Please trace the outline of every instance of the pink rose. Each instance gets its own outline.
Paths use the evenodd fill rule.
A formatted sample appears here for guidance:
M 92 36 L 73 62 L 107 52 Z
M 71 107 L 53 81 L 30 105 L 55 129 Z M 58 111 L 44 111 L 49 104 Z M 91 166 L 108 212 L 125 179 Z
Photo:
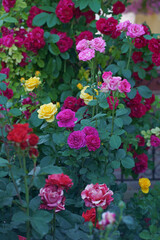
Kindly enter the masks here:
M 40 196 L 43 203 L 40 205 L 40 209 L 45 209 L 50 210 L 55 209 L 55 212 L 62 211 L 60 210 L 65 210 L 64 203 L 65 200 L 64 195 L 63 189 L 54 185 L 50 186 L 45 186 L 45 187 L 40 189 L 40 193 L 39 196 Z
M 90 126 L 86 126 L 86 128 L 85 126 L 83 130 L 82 130 L 86 136 L 91 135 L 95 135 L 99 137 L 99 133 L 98 132 L 95 128 Z
M 132 38 L 140 37 L 141 36 L 145 34 L 144 28 L 143 25 L 137 24 L 130 24 L 128 28 L 128 30 L 126 34 L 128 34 L 126 35 Z
M 73 110 L 67 109 L 65 109 L 63 110 L 57 114 L 56 119 L 60 121 L 57 122 L 59 127 L 66 127 L 71 128 L 75 126 L 75 123 L 73 123 L 79 119 L 77 118 L 75 118 L 75 112 L 71 111 Z
M 108 72 L 104 72 L 102 76 L 103 81 L 106 83 L 108 83 L 112 78 L 112 74 L 114 74 L 110 71 Z
M 105 227 L 109 224 L 113 224 L 115 221 L 116 220 L 115 217 L 116 216 L 115 213 L 114 213 L 107 211 L 108 212 L 104 212 L 102 215 L 102 219 L 99 223 L 99 225 L 103 225 L 101 226 Z
M 75 149 L 79 149 L 83 147 L 85 147 L 86 143 L 85 136 L 86 136 L 83 131 L 75 131 L 71 133 L 70 134 L 68 138 L 67 142 L 70 148 Z
M 119 83 L 119 84 L 118 88 L 119 92 L 123 93 L 124 92 L 130 92 L 131 90 L 131 86 L 129 82 L 125 79 L 123 80 Z
M 89 151 L 96 151 L 99 147 L 100 149 L 100 144 L 101 142 L 99 136 L 95 135 L 90 135 L 86 136 L 86 144 L 88 148 Z
M 99 51 L 101 53 L 105 52 L 105 48 L 106 44 L 105 39 L 104 41 L 102 37 L 96 37 L 98 38 L 94 38 L 94 39 L 90 41 L 90 47 L 96 51 Z
M 113 192 L 105 185 L 107 184 L 100 184 L 96 183 L 95 185 L 91 184 L 87 185 L 85 189 L 85 190 L 82 191 L 81 196 L 82 198 L 85 202 L 86 207 L 103 207 L 101 208 L 106 209 L 109 204 L 115 199 L 112 198 Z
M 131 23 L 128 19 L 127 21 L 122 22 L 117 25 L 116 28 L 117 31 L 126 31 L 128 27 Z
M 121 81 L 121 77 L 112 77 L 112 78 L 109 82 L 108 87 L 109 85 L 109 89 L 113 91 L 118 90 L 119 85 Z
M 83 51 L 89 48 L 89 41 L 85 39 L 84 39 L 80 41 L 79 41 L 77 45 L 76 46 L 76 50 L 79 51 Z
M 11 34 L 9 35 L 7 35 L 2 38 L 2 44 L 7 47 L 9 48 L 12 47 L 15 42 L 14 43 L 13 35 Z
M 26 240 L 28 239 L 19 235 L 18 236 L 19 240 Z
M 105 82 L 103 83 L 102 84 L 100 89 L 102 90 L 100 91 L 105 93 L 109 91 L 109 84 Z
M 95 57 L 95 50 L 94 49 L 90 49 L 89 48 L 85 49 L 85 50 L 80 52 L 78 56 L 79 58 L 79 60 L 84 61 L 88 61 Z

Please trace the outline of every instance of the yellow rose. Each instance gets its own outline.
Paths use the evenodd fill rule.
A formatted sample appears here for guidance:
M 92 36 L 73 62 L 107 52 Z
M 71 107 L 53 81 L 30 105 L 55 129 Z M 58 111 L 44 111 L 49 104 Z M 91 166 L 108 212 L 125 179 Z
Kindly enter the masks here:
M 22 77 L 20 80 L 22 84 L 23 83 L 25 82 L 25 78 Z
M 38 118 L 40 119 L 44 119 L 48 122 L 50 122 L 54 121 L 55 117 L 55 115 L 57 112 L 57 108 L 56 104 L 50 103 L 49 104 L 45 104 L 39 107 L 41 108 L 37 111 L 38 113 Z
M 60 103 L 58 101 L 56 104 L 57 108 L 60 108 Z
M 40 71 L 36 71 L 35 74 L 36 78 L 37 77 L 40 75 Z
M 80 98 L 84 100 L 85 104 L 88 104 L 92 99 L 93 101 L 93 96 L 92 96 L 87 93 L 85 93 L 86 89 L 90 86 L 85 86 L 81 91 Z
M 80 83 L 78 83 L 77 86 L 78 89 L 81 90 L 83 89 L 83 85 Z
M 148 193 L 149 192 L 149 188 L 151 185 L 151 183 L 149 179 L 147 178 L 140 178 L 139 181 L 139 186 L 140 186 L 143 193 Z
M 26 80 L 24 84 L 25 90 L 29 91 L 33 91 L 35 87 L 36 89 L 41 83 L 41 81 L 39 79 L 41 78 L 37 77 L 33 77 L 29 78 L 28 80 Z

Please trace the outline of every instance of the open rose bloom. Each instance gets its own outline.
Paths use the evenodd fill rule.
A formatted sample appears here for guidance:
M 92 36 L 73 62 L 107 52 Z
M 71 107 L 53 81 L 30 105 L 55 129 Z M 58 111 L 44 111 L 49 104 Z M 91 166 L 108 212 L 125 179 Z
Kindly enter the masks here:
M 85 202 L 86 207 L 103 207 L 101 208 L 106 209 L 109 204 L 115 199 L 112 198 L 113 192 L 105 185 L 107 184 L 100 184 L 96 183 L 94 186 L 94 184 L 90 184 L 86 186 L 85 190 L 82 191 L 81 196 L 82 198 Z

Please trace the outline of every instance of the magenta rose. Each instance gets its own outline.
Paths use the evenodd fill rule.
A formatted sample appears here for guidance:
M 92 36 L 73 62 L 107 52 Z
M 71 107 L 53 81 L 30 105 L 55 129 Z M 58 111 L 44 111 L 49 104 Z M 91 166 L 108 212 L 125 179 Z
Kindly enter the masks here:
M 143 56 L 142 58 L 143 53 L 141 52 L 133 52 L 132 57 L 132 61 L 133 59 L 134 63 L 142 62 L 143 60 Z
M 106 44 L 105 39 L 104 41 L 102 37 L 98 37 L 93 39 L 90 41 L 90 47 L 96 51 L 98 51 L 102 53 L 103 52 L 105 52 L 105 48 Z
M 10 70 L 9 68 L 2 68 L 0 71 L 0 73 L 4 74 L 8 77 L 6 78 L 9 78 L 9 74 Z
M 16 0 L 3 0 L 2 3 L 2 4 L 4 8 L 5 12 L 8 12 L 6 13 L 10 12 L 10 8 L 13 8 L 16 2 Z
M 68 138 L 67 142 L 70 148 L 75 149 L 79 149 L 86 146 L 86 142 L 85 138 L 86 136 L 83 131 L 75 131 L 71 133 L 70 134 Z
M 152 56 L 152 61 L 156 66 L 160 66 L 160 53 L 154 53 Z
M 89 41 L 85 39 L 81 40 L 80 40 L 76 46 L 76 50 L 78 51 L 82 51 L 89 48 Z
M 139 37 L 136 37 L 135 39 L 134 46 L 139 49 L 144 47 L 147 46 L 148 42 L 149 41 L 142 36 Z
M 84 61 L 88 61 L 95 57 L 95 50 L 93 49 L 87 48 L 89 49 L 86 49 L 82 51 L 78 54 L 79 60 Z
M 128 34 L 126 35 L 132 38 L 140 37 L 141 36 L 145 34 L 144 28 L 143 25 L 137 24 L 131 24 L 128 26 L 128 30 L 126 34 Z
M 106 209 L 109 204 L 115 199 L 112 198 L 113 192 L 105 185 L 107 184 L 100 184 L 96 183 L 94 186 L 94 184 L 90 184 L 86 186 L 85 191 L 84 189 L 81 193 L 81 196 L 82 198 L 85 202 L 86 207 L 103 207 L 101 208 Z
M 93 135 L 90 135 L 86 136 L 86 144 L 88 148 L 89 151 L 96 151 L 99 147 L 100 149 L 100 144 L 101 142 L 99 136 Z
M 113 14 L 117 15 L 124 12 L 125 10 L 125 6 L 121 1 L 117 1 L 117 2 L 113 4 L 113 8 L 112 11 L 113 9 Z
M 75 112 L 71 111 L 73 110 L 67 109 L 65 109 L 63 110 L 57 114 L 56 119 L 60 121 L 57 122 L 59 127 L 64 127 L 71 128 L 75 126 L 75 123 L 73 123 L 79 119 L 77 118 L 75 118 Z
M 155 53 L 159 53 L 160 51 L 160 39 L 156 39 L 152 38 L 153 39 L 149 40 L 148 48 L 151 52 Z
M 145 146 L 145 141 L 144 137 L 140 135 L 136 135 L 136 138 L 139 139 L 138 144 L 138 146 Z
M 13 38 L 13 35 L 11 34 L 9 35 L 7 35 L 2 38 L 2 44 L 5 46 L 9 48 L 12 47 L 15 42 Z
M 99 133 L 98 132 L 95 128 L 90 126 L 86 126 L 86 128 L 85 126 L 83 130 L 82 130 L 86 136 L 91 135 L 95 135 L 99 137 Z
M 108 83 L 112 78 L 112 74 L 114 74 L 110 71 L 108 72 L 104 72 L 102 76 L 103 81 L 106 83 Z
M 4 91 L 3 90 L 3 95 L 9 99 L 11 99 L 13 96 L 13 90 L 8 88 Z
M 76 46 L 78 43 L 78 42 L 84 39 L 88 40 L 92 40 L 93 38 L 93 33 L 89 31 L 83 31 L 85 32 L 81 32 L 78 36 L 75 36 L 76 42 Z
M 62 210 L 65 210 L 64 203 L 65 199 L 64 197 L 64 193 L 62 188 L 55 186 L 57 185 L 54 185 L 50 186 L 45 186 L 45 187 L 40 189 L 40 191 L 39 196 L 40 196 L 43 203 L 40 205 L 40 209 L 45 209 L 50 210 L 55 209 L 55 212 L 58 212 Z
M 131 86 L 129 82 L 125 79 L 121 81 L 120 82 L 118 86 L 119 93 L 120 91 L 121 93 L 126 92 L 126 93 L 131 91 Z
M 64 23 L 68 23 L 73 17 L 74 11 L 74 3 L 70 0 L 60 0 L 56 8 L 56 11 L 55 12 L 60 21 Z
M 132 169 L 136 175 L 137 174 L 142 173 L 146 171 L 148 167 L 148 156 L 144 153 L 140 154 L 135 154 L 134 159 L 135 157 L 136 162 L 135 163 L 135 167 Z
M 113 78 L 109 81 L 108 86 L 110 90 L 115 91 L 119 89 L 119 85 L 121 82 L 121 77 L 111 77 Z
M 151 146 L 157 147 L 160 146 L 160 140 L 157 136 L 153 135 L 152 135 L 150 139 Z
M 98 30 L 103 34 L 108 35 L 112 34 L 112 32 L 116 30 L 116 27 L 118 23 L 118 20 L 117 20 L 112 17 L 111 17 L 107 19 L 103 18 L 101 18 L 96 22 L 96 26 L 97 30 Z

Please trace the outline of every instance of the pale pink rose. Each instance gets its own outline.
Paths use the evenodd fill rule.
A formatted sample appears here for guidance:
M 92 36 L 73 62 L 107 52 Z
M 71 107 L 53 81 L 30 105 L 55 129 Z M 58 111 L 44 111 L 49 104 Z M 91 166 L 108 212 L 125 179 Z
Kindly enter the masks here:
M 102 37 L 98 37 L 93 39 L 90 41 L 90 47 L 95 50 L 100 52 L 101 53 L 105 52 L 105 48 L 106 44 L 105 39 L 104 41 Z
M 91 184 L 86 186 L 85 191 L 84 189 L 81 193 L 81 196 L 82 198 L 85 202 L 86 207 L 103 207 L 101 208 L 106 209 L 109 204 L 115 199 L 112 198 L 113 192 L 105 185 L 107 184 L 100 184 L 96 183 L 95 185 Z
M 117 31 L 126 31 L 129 26 L 131 23 L 128 19 L 127 21 L 122 22 L 117 25 L 116 28 Z
M 85 49 L 84 51 L 82 51 L 78 54 L 79 60 L 84 61 L 88 61 L 95 57 L 95 50 L 94 49 L 90 49 L 89 48 Z
M 118 87 L 118 91 L 122 93 L 125 92 L 130 92 L 131 90 L 131 86 L 129 82 L 125 79 L 124 80 L 120 82 Z
M 100 90 L 101 88 L 101 92 L 105 92 L 105 93 L 109 91 L 109 84 L 105 82 L 103 83 L 102 84 Z
M 71 111 L 73 110 L 67 109 L 65 109 L 63 110 L 57 114 L 56 119 L 60 121 L 57 122 L 59 127 L 64 127 L 71 128 L 75 126 L 75 123 L 73 123 L 79 119 L 77 118 L 75 118 L 75 112 Z
M 80 41 L 79 41 L 77 45 L 76 46 L 76 50 L 79 51 L 83 51 L 88 48 L 89 48 L 89 42 L 91 42 L 85 39 L 84 39 Z
M 128 28 L 128 30 L 126 34 L 128 34 L 126 35 L 132 38 L 140 37 L 141 36 L 145 34 L 144 28 L 143 25 L 137 24 L 130 24 Z
M 54 185 L 50 186 L 45 186 L 45 187 L 40 189 L 40 194 L 38 195 L 42 198 L 40 199 L 44 202 L 40 205 L 40 209 L 45 209 L 50 210 L 55 209 L 55 212 L 62 211 L 60 210 L 65 210 L 64 203 L 65 199 L 63 189 L 60 187 L 55 186 L 57 185 Z
M 103 81 L 106 83 L 108 83 L 112 78 L 112 74 L 114 74 L 110 71 L 106 72 L 104 72 L 102 76 Z
M 104 212 L 102 215 L 102 219 L 99 223 L 99 225 L 103 225 L 101 226 L 105 227 L 109 224 L 113 224 L 115 221 L 115 215 L 116 217 L 115 213 L 114 213 L 107 211 L 108 212 Z
M 121 77 L 112 77 L 112 78 L 108 84 L 110 90 L 114 91 L 118 90 L 118 87 L 121 81 Z

